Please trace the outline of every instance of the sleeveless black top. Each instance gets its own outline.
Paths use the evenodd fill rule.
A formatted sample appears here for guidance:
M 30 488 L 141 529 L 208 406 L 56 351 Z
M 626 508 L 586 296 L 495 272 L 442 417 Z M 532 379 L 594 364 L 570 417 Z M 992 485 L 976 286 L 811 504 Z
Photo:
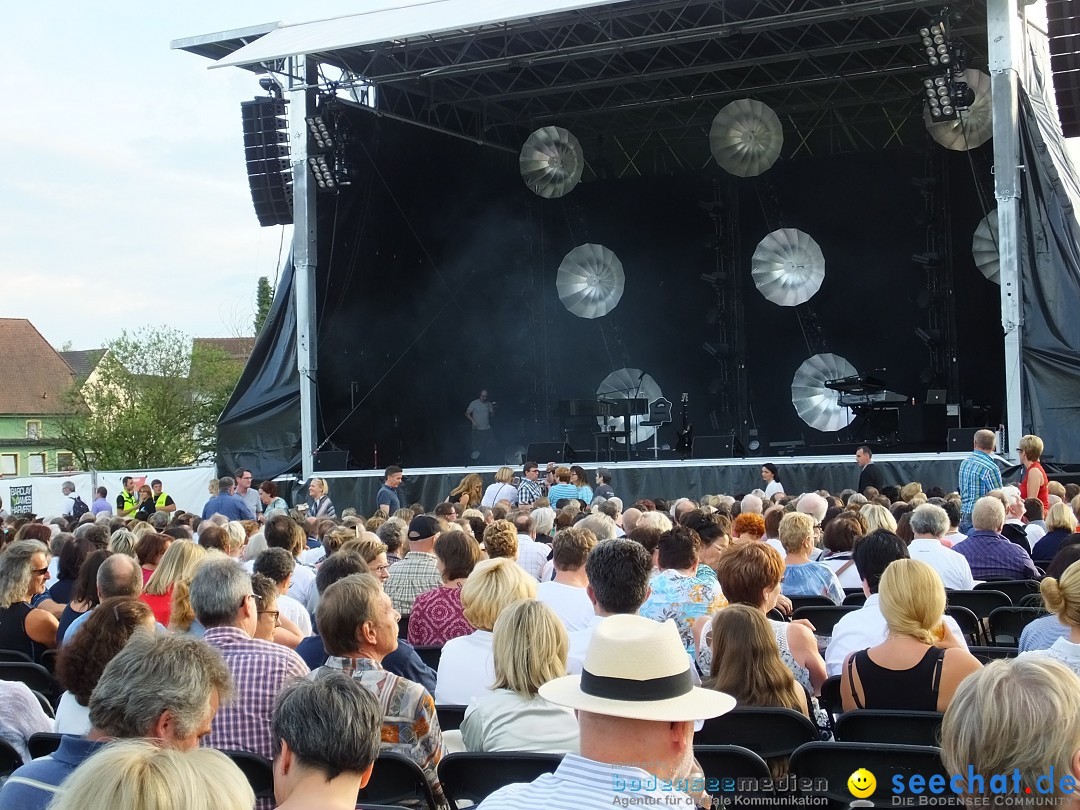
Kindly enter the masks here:
M 864 708 L 885 710 L 938 711 L 937 706 L 941 674 L 945 650 L 937 647 L 930 647 L 919 662 L 909 669 L 895 670 L 880 666 L 871 660 L 866 649 L 858 652 L 848 660 L 848 678 L 853 700 L 857 708 Z M 852 669 L 853 664 L 857 669 L 863 693 L 862 702 L 856 693 Z
M 0 649 L 12 650 L 24 653 L 32 658 L 36 662 L 40 662 L 42 654 L 46 651 L 46 647 L 31 640 L 25 629 L 25 619 L 32 609 L 28 603 L 20 602 L 12 605 L 5 609 L 0 609 Z

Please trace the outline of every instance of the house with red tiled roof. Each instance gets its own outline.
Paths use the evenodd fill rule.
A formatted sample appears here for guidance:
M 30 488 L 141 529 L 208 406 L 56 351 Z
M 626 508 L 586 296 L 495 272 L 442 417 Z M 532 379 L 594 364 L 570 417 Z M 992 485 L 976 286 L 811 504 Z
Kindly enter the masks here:
M 0 318 L 0 476 L 17 476 L 74 469 L 74 456 L 59 444 L 55 428 L 57 422 L 65 412 L 64 394 L 77 382 L 76 373 L 27 319 Z

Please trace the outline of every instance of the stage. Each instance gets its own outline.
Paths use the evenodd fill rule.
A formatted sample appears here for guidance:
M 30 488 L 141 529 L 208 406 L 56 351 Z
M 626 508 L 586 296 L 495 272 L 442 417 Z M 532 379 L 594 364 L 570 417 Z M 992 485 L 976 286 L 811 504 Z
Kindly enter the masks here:
M 742 495 L 764 485 L 759 473 L 762 463 L 773 460 L 767 457 L 647 461 L 637 460 L 584 465 L 590 473 L 601 465 L 613 473 L 612 486 L 626 507 L 641 498 L 666 498 L 689 497 L 696 500 L 708 494 Z M 919 481 L 925 489 L 940 485 L 947 493 L 956 490 L 959 466 L 969 453 L 875 453 L 874 462 L 882 471 L 885 483 L 901 485 L 911 481 Z M 788 493 L 825 489 L 835 493 L 856 486 L 860 469 L 851 455 L 797 456 L 781 460 L 779 477 Z M 405 468 L 399 495 L 402 505 L 420 502 L 428 510 L 445 498 L 467 473 L 481 473 L 486 485 L 492 482 L 496 466 Z M 351 505 L 366 517 L 374 513 L 376 493 L 383 480 L 383 470 L 355 470 L 317 473 L 328 482 L 330 496 L 339 514 Z M 1012 467 L 998 455 L 996 459 L 1004 478 L 1019 478 L 1020 467 Z M 537 458 L 543 468 L 549 459 Z

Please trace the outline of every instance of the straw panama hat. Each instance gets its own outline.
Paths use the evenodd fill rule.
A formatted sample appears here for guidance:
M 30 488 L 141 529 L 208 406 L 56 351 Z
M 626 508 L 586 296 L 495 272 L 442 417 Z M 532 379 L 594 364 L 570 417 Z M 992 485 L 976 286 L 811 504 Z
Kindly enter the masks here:
M 596 626 L 587 651 L 582 674 L 555 679 L 541 686 L 539 692 L 541 697 L 553 703 L 588 712 L 617 717 L 668 722 L 701 720 L 721 715 L 735 708 L 736 700 L 728 694 L 692 686 L 689 658 L 673 621 L 661 623 L 636 615 L 619 614 L 605 618 Z

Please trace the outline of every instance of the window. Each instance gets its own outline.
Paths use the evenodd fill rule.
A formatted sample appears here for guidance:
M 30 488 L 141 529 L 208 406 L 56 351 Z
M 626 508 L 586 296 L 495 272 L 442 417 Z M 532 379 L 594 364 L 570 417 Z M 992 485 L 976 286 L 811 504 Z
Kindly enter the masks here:
M 71 471 L 76 470 L 74 454 L 69 452 L 57 452 L 57 470 L 62 472 L 65 471 Z
M 0 454 L 0 475 L 9 476 L 18 476 L 18 454 Z
M 29 474 L 33 475 L 38 474 L 44 474 L 46 471 L 46 456 L 43 452 L 38 454 L 28 454 L 28 464 Z
M 41 437 L 41 420 L 28 420 L 26 423 L 26 439 L 31 440 L 39 440 Z

